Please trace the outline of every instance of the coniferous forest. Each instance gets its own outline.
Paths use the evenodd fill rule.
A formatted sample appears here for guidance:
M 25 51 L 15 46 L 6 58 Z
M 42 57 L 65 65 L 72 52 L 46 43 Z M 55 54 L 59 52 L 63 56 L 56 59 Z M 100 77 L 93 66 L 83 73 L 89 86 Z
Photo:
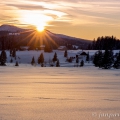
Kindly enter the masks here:
M 116 50 L 120 49 L 120 40 L 113 36 L 104 36 L 106 37 L 101 36 L 103 37 L 99 37 L 95 40 L 94 38 L 93 42 L 88 45 L 88 50 L 107 50 L 105 49 L 112 50 Z

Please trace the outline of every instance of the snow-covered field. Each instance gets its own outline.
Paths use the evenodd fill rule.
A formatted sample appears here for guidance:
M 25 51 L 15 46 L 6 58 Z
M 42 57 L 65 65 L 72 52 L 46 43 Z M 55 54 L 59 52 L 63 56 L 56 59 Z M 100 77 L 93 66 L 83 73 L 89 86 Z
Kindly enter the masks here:
M 10 63 L 11 58 L 9 55 L 9 51 L 7 51 L 7 66 L 0 66 L 0 120 L 98 120 L 120 120 L 120 70 L 112 69 L 114 70 L 105 70 L 97 68 L 93 66 L 92 62 L 86 63 L 84 67 L 73 67 L 75 62 L 71 63 L 65 62 L 66 58 L 64 58 L 64 51 L 57 51 L 57 50 L 50 53 L 44 53 L 44 57 L 46 62 L 53 58 L 54 53 L 56 52 L 60 62 L 60 66 L 65 66 L 60 68 L 52 67 L 41 67 L 37 64 L 37 60 L 39 56 L 43 51 L 17 51 L 17 60 L 19 63 L 19 67 L 14 67 L 16 60 L 12 58 L 14 62 Z M 67 52 L 69 57 L 75 57 L 80 50 L 71 50 Z M 34 55 L 36 62 L 36 66 L 31 66 L 31 60 Z M 92 50 L 88 52 L 91 56 L 96 52 Z M 119 51 L 114 51 L 115 53 Z
M 81 67 L 83 68 L 77 67 L 62 67 L 58 68 L 54 67 L 54 68 L 49 67 L 45 68 L 45 67 L 42 68 L 38 66 L 34 67 L 30 65 L 21 64 L 19 67 L 12 66 L 0 67 L 0 120 L 120 120 L 120 70 L 105 70 L 99 69 L 93 66 Z

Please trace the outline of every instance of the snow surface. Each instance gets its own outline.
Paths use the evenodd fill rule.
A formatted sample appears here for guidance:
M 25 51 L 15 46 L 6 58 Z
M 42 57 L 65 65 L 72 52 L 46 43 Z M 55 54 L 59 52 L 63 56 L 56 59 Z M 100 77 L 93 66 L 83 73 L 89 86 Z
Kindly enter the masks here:
M 64 51 L 55 50 L 51 53 L 44 53 L 44 57 L 46 62 L 53 58 L 54 53 L 56 52 L 60 61 L 60 65 L 65 67 L 54 68 L 50 67 L 43 67 L 43 68 L 36 64 L 36 66 L 31 66 L 30 62 L 31 62 L 33 56 L 35 57 L 36 63 L 39 56 L 43 51 L 17 51 L 17 60 L 20 66 L 15 68 L 14 64 L 15 66 L 15 59 L 13 63 L 9 63 L 11 58 L 9 55 L 9 51 L 6 51 L 8 59 L 7 60 L 7 66 L 0 66 L 0 120 L 98 120 L 120 120 L 120 70 L 114 70 L 116 69 L 109 70 L 105 70 L 94 67 L 92 63 L 85 63 L 85 67 L 73 67 L 75 62 L 71 63 L 65 62 L 66 58 L 64 58 Z M 68 57 L 75 57 L 77 53 L 82 50 L 68 50 Z M 88 50 L 91 57 L 96 51 L 92 50 Z M 114 51 L 115 54 L 119 51 Z
M 104 70 L 97 68 L 93 66 L 82 67 L 62 67 L 58 68 L 54 67 L 54 68 L 49 67 L 45 68 L 45 67 L 42 68 L 38 66 L 34 67 L 29 64 L 21 64 L 19 67 L 11 66 L 0 67 L 0 120 L 120 120 L 120 116 L 116 116 L 106 117 L 101 114 L 120 114 L 120 70 Z

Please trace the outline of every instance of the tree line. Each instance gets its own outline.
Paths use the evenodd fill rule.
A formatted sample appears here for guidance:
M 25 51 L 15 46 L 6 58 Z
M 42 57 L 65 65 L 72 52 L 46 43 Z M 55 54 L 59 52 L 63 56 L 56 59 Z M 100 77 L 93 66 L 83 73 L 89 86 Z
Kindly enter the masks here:
M 104 49 L 112 50 L 116 50 L 120 49 L 120 40 L 113 36 L 104 36 L 106 37 L 101 36 L 103 37 L 98 37 L 95 41 L 95 38 L 92 43 L 89 44 L 87 49 L 90 50 L 106 50 Z

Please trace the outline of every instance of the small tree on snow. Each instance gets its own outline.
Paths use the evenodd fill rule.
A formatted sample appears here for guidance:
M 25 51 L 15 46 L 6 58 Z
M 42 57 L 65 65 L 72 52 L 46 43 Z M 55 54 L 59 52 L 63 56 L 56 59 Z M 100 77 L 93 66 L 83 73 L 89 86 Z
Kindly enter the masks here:
M 7 56 L 5 51 L 3 49 L 0 56 L 0 65 L 5 66 L 6 64 L 5 65 L 7 58 Z
M 53 62 L 57 61 L 57 54 L 56 51 L 53 58 Z
M 60 67 L 59 59 L 58 61 L 57 59 L 56 66 L 56 67 Z
M 34 65 L 35 63 L 34 55 L 31 62 L 31 65 Z
M 67 50 L 65 50 L 64 55 L 64 57 L 67 57 L 68 55 Z
M 83 59 L 80 63 L 80 67 L 83 67 L 84 66 L 84 62 Z
M 44 65 L 45 64 L 41 63 L 41 67 L 44 67 Z
M 44 63 L 44 58 L 43 53 L 41 53 L 38 59 L 38 64 L 40 64 Z
M 16 60 L 15 66 L 19 66 L 18 62 Z
M 87 63 L 88 61 L 89 63 L 89 57 L 90 59 L 89 55 L 89 51 L 86 58 Z
M 76 63 L 79 63 L 79 60 L 77 56 L 76 61 Z

